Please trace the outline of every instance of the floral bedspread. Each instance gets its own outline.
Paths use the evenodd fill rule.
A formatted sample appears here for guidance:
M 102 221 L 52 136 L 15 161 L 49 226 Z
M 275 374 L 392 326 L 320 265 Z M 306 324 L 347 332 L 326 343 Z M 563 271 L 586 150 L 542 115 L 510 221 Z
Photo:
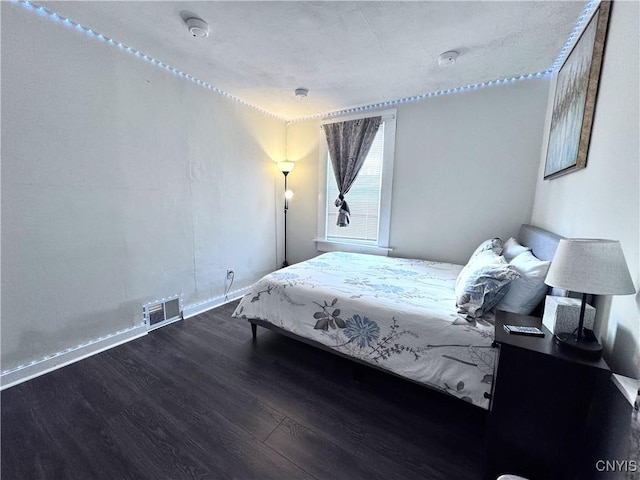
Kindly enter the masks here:
M 495 353 L 491 346 L 493 334 L 492 318 L 469 321 L 456 314 L 454 285 L 462 266 L 446 263 L 339 252 L 331 252 L 268 274 L 256 283 L 239 304 L 233 315 L 242 318 L 264 320 L 300 336 L 314 340 L 338 351 L 439 390 L 484 408 L 490 404 L 483 394 L 491 390 Z

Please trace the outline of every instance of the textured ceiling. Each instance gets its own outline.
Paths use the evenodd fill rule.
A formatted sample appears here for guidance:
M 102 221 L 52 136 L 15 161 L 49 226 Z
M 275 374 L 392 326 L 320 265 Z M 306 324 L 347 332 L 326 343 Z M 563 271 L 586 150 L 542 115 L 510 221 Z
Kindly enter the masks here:
M 130 1 L 126 2 L 96 1 L 80 2 L 55 1 L 35 3 L 198 78 L 253 105 L 286 119 L 305 117 L 457 87 L 548 70 L 554 62 L 587 5 L 582 1 L 472 1 L 351 2 L 261 1 L 256 2 L 236 1 Z M 185 11 L 195 13 L 210 24 L 210 36 L 204 39 L 192 38 L 182 19 Z M 460 52 L 456 65 L 445 68 L 438 67 L 437 56 L 448 49 Z M 294 90 L 299 87 L 309 88 L 309 97 L 302 101 L 295 98 Z

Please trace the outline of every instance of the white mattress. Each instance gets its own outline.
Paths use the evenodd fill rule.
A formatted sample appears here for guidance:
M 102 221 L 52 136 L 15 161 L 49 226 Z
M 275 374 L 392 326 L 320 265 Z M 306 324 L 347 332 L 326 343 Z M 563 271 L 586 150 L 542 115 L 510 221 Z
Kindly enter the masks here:
M 456 314 L 454 286 L 462 265 L 338 252 L 331 252 L 301 263 L 290 266 L 265 276 L 252 287 L 251 292 L 244 296 L 234 313 L 236 317 L 264 320 L 300 336 L 311 339 L 340 352 L 434 388 L 487 409 L 489 402 L 483 395 L 491 390 L 495 353 L 491 345 L 493 337 L 492 318 L 469 322 Z

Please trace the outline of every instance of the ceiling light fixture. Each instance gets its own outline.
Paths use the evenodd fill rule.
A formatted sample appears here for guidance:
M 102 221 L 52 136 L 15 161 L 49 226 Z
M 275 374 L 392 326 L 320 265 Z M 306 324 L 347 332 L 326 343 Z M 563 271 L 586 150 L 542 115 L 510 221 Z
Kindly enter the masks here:
M 307 98 L 309 90 L 305 88 L 298 88 L 295 90 L 295 94 L 296 98 L 300 99 L 304 99 Z
M 455 64 L 458 56 L 459 55 L 457 51 L 448 51 L 441 54 L 437 59 L 438 63 L 440 67 L 447 67 Z
M 188 18 L 185 22 L 189 30 L 193 37 L 202 38 L 208 37 L 209 33 L 209 27 L 206 21 L 196 17 Z

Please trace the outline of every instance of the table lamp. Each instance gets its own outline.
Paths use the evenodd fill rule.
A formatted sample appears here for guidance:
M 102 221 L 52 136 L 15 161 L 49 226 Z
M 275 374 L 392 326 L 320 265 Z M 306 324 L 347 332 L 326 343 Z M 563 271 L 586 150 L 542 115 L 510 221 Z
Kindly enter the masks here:
M 599 358 L 603 347 L 593 336 L 585 336 L 583 329 L 587 295 L 622 295 L 635 293 L 635 288 L 628 269 L 621 246 L 618 241 L 598 239 L 561 239 L 545 280 L 547 285 L 583 294 L 577 330 L 572 333 L 560 333 L 555 336 L 556 342 L 561 346 L 575 351 L 591 358 Z

